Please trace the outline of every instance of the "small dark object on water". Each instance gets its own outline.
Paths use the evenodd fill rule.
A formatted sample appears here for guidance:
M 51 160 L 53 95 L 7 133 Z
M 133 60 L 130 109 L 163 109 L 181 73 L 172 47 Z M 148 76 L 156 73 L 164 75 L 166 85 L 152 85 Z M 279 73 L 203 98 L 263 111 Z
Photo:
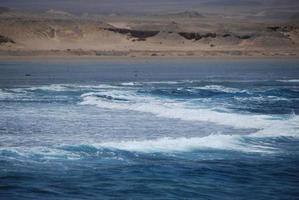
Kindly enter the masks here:
M 31 76 L 31 74 L 25 74 L 25 76 Z

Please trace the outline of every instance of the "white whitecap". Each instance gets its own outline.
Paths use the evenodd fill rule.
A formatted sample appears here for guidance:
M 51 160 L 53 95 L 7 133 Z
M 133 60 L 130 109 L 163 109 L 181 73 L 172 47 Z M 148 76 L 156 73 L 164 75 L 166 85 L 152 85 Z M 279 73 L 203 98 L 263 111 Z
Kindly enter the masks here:
M 104 91 L 106 92 L 92 93 L 86 93 L 82 95 L 82 102 L 79 103 L 82 105 L 94 105 L 98 107 L 111 109 L 128 110 L 150 113 L 160 117 L 179 119 L 189 121 L 195 121 L 210 122 L 222 125 L 231 126 L 238 128 L 248 128 L 261 129 L 270 125 L 275 122 L 268 120 L 272 118 L 267 115 L 260 115 L 244 114 L 228 112 L 221 112 L 210 109 L 191 106 L 186 103 L 177 101 L 151 97 L 152 96 L 145 96 L 137 95 L 132 91 Z M 124 98 L 130 101 L 124 102 L 118 102 L 111 100 L 107 100 L 97 96 L 97 94 L 103 94 L 108 95 L 112 97 L 119 98 Z
M 299 137 L 299 116 L 294 114 L 287 119 L 281 120 L 276 120 L 270 125 L 272 126 L 268 126 L 252 134 L 252 136 L 261 137 L 277 137 L 284 136 L 295 137 Z
M 210 135 L 205 137 L 179 138 L 160 138 L 155 140 L 133 141 L 109 142 L 98 145 L 100 147 L 122 150 L 129 151 L 148 153 L 169 152 L 188 152 L 198 150 L 203 150 L 214 149 L 246 152 L 267 153 L 273 152 L 275 149 L 271 147 L 253 144 L 242 142 L 242 136 L 238 135 Z
M 112 160 L 119 157 L 112 152 L 121 150 L 122 151 L 141 153 L 180 153 L 196 151 L 216 150 L 235 151 L 246 153 L 274 153 L 278 150 L 272 147 L 267 144 L 244 141 L 243 136 L 237 135 L 211 135 L 204 137 L 194 137 L 188 138 L 184 137 L 178 138 L 159 138 L 154 140 L 124 141 L 119 141 L 100 143 L 69 144 L 47 147 L 43 147 L 39 146 L 35 147 L 0 147 L 0 155 L 12 159 L 49 160 L 63 159 L 71 160 L 75 160 L 90 156 L 94 156 L 96 155 L 100 157 L 106 158 L 107 154 L 101 154 L 107 150 L 110 152 L 109 156 Z M 94 148 L 94 152 L 86 151 L 82 147 L 83 146 Z
M 280 82 L 295 83 L 299 82 L 299 79 L 290 79 L 288 80 L 277 80 Z
M 137 84 L 133 82 L 124 82 L 126 83 L 121 83 L 122 86 L 133 86 Z
M 227 87 L 220 85 L 207 85 L 205 86 L 197 87 L 193 87 L 193 89 L 197 89 L 206 90 L 218 91 L 228 93 L 235 93 L 242 92 L 244 91 L 237 88 Z
M 54 91 L 65 91 L 69 89 L 64 85 L 58 84 L 52 84 L 50 85 L 38 86 L 34 87 L 26 88 L 26 90 L 39 90 Z
M 0 89 L 0 99 L 5 99 L 14 97 L 14 94 L 2 89 Z

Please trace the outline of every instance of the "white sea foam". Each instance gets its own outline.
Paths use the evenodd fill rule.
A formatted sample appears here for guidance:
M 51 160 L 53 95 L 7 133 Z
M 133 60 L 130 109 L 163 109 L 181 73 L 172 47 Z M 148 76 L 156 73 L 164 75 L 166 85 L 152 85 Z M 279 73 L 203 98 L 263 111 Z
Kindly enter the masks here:
M 81 95 L 82 100 L 80 105 L 94 105 L 98 107 L 104 108 L 136 111 L 150 113 L 160 117 L 182 119 L 180 120 L 199 121 L 208 122 L 240 128 L 249 128 L 258 129 L 260 130 L 248 136 L 232 135 L 210 135 L 205 137 L 179 138 L 161 138 L 154 140 L 109 142 L 97 144 L 86 143 L 99 150 L 103 148 L 140 152 L 185 152 L 204 149 L 215 149 L 248 152 L 259 152 L 266 153 L 276 151 L 271 146 L 261 143 L 244 142 L 244 138 L 248 137 L 251 138 L 288 136 L 299 137 L 299 118 L 296 114 L 288 117 L 275 118 L 274 116 L 264 115 L 244 114 L 229 112 L 221 112 L 188 104 L 188 103 L 165 98 L 161 98 L 137 93 L 136 90 L 117 86 L 103 84 L 98 86 L 86 85 L 53 85 L 31 88 L 31 90 L 41 89 L 46 90 L 57 91 L 85 89 L 89 89 L 94 92 L 85 93 Z M 32 148 L 27 150 L 19 147 L 16 152 L 22 156 L 42 155 L 48 159 L 55 159 L 64 156 L 69 159 L 79 159 L 82 154 L 59 148 Z M 235 92 L 238 90 L 217 86 L 204 86 L 205 89 L 225 90 L 228 92 Z M 0 89 L 0 95 L 12 95 L 11 93 Z M 117 99 L 126 100 L 121 102 Z M 4 149 L 0 148 L 1 152 Z M 11 148 L 12 152 L 15 149 Z
M 20 159 L 19 157 L 27 159 L 40 159 L 44 160 L 44 159 L 48 160 L 59 159 L 67 159 L 71 160 L 80 159 L 80 155 L 70 151 L 66 151 L 58 148 L 42 147 L 1 147 L 0 150 L 0 154 L 5 155 L 7 156 L 5 157 L 9 157 L 12 159 Z
M 290 79 L 288 80 L 277 80 L 280 82 L 284 82 L 295 83 L 299 82 L 299 79 Z
M 93 90 L 104 89 L 118 89 L 121 87 L 117 86 L 108 84 L 92 85 L 76 85 L 72 84 L 74 85 L 68 85 L 68 86 L 73 88 L 76 89 L 89 89 Z
M 216 149 L 225 150 L 239 151 L 246 152 L 250 152 L 269 153 L 275 150 L 274 148 L 266 146 L 258 145 L 242 142 L 242 137 L 237 135 L 210 135 L 205 137 L 181 138 L 161 138 L 156 140 L 134 141 L 113 142 L 105 143 L 99 145 L 100 147 L 116 149 L 130 151 L 142 152 L 146 153 L 165 152 L 188 152 L 196 150 Z
M 66 86 L 67 85 L 55 84 L 50 84 L 52 85 L 38 86 L 34 87 L 26 88 L 26 90 L 40 90 L 55 91 L 63 91 L 68 90 Z
M 39 90 L 50 91 L 54 91 L 58 92 L 65 91 L 74 91 L 87 90 L 91 90 L 110 89 L 118 89 L 121 87 L 107 84 L 93 85 L 89 85 L 71 84 L 53 84 L 49 85 L 37 86 L 25 88 L 17 88 L 12 90 L 17 92 L 32 91 Z
M 79 104 L 84 105 L 94 105 L 98 107 L 111 109 L 128 110 L 150 113 L 160 117 L 179 119 L 189 121 L 196 121 L 209 122 L 221 125 L 231 126 L 237 128 L 247 128 L 260 129 L 256 134 L 260 136 L 275 135 L 298 136 L 299 134 L 298 128 L 299 120 L 297 116 L 295 115 L 288 118 L 277 118 L 270 115 L 248 114 L 235 113 L 228 110 L 221 112 L 215 110 L 197 106 L 191 105 L 187 102 L 177 101 L 170 98 L 161 98 L 146 94 L 142 94 L 137 92 L 135 87 L 117 86 L 106 84 L 97 85 L 53 84 L 53 85 L 34 87 L 29 88 L 29 90 L 34 90 L 39 89 L 55 91 L 76 90 L 89 90 L 93 92 L 88 92 L 81 95 L 82 100 Z M 218 85 L 207 85 L 199 88 L 221 90 L 231 92 L 236 92 L 240 90 L 226 87 Z M 13 91 L 14 93 L 1 89 L 0 92 L 0 98 L 11 98 L 15 95 L 19 95 L 17 91 Z M 274 100 L 279 97 L 273 97 Z
M 278 137 L 282 136 L 299 137 L 299 116 L 294 114 L 295 115 L 290 116 L 289 119 L 283 120 L 275 120 L 274 123 L 271 124 L 271 126 L 265 127 L 266 128 L 260 130 L 255 133 L 251 134 L 252 136 L 259 137 Z
M 188 138 L 184 137 L 178 138 L 159 138 L 154 140 L 126 141 L 120 141 L 100 143 L 69 144 L 47 147 L 0 147 L 0 155 L 14 159 L 21 159 L 44 160 L 63 159 L 74 160 L 83 158 L 87 156 L 107 156 L 112 159 L 120 159 L 114 152 L 118 150 L 141 153 L 174 153 L 211 150 L 216 150 L 237 151 L 247 153 L 274 153 L 279 150 L 266 143 L 250 141 L 251 142 L 245 141 L 248 136 L 232 135 L 211 135 L 204 137 L 194 137 Z M 105 155 L 105 151 L 111 152 Z
M 287 115 L 274 116 L 270 115 L 254 114 L 246 114 L 236 113 L 229 110 L 222 112 L 207 108 L 191 105 L 187 102 L 176 101 L 169 98 L 162 98 L 146 95 L 139 94 L 134 90 L 126 90 L 117 89 L 113 90 L 105 90 L 101 92 L 96 92 L 86 93 L 81 96 L 82 100 L 81 105 L 94 105 L 98 107 L 111 109 L 128 110 L 150 113 L 160 117 L 179 119 L 189 121 L 194 121 L 209 122 L 221 125 L 231 126 L 237 128 L 245 128 L 258 129 L 256 134 L 260 137 L 274 136 L 299 136 L 299 120 L 298 116 L 294 115 L 289 116 Z M 268 97 L 272 100 L 284 100 L 277 97 Z M 127 101 L 117 101 L 113 99 L 123 99 Z M 111 98 L 103 98 L 103 95 Z
M 290 99 L 282 97 L 274 96 L 261 96 L 245 97 L 241 97 L 235 96 L 237 97 L 232 97 L 235 99 L 239 101 L 245 101 L 243 102 L 254 101 L 259 102 L 276 101 L 290 101 Z
M 13 94 L 2 89 L 0 89 L 0 99 L 4 99 L 11 98 L 14 96 Z
M 122 86 L 133 86 L 137 84 L 138 83 L 130 82 L 124 82 L 126 83 L 121 83 Z
M 185 83 L 190 82 L 191 84 L 191 81 L 184 80 L 186 81 L 153 81 L 145 82 L 143 83 L 152 84 L 166 84 L 171 85 L 181 83 Z
M 273 121 L 271 116 L 265 115 L 240 114 L 236 113 L 220 112 L 209 109 L 191 106 L 186 103 L 179 102 L 171 100 L 167 100 L 160 98 L 155 98 L 148 96 L 143 96 L 134 94 L 134 92 L 122 91 L 106 91 L 102 93 L 86 93 L 81 96 L 83 100 L 80 104 L 83 105 L 94 105 L 98 107 L 112 109 L 130 110 L 134 111 L 145 112 L 153 114 L 160 117 L 172 118 L 190 121 L 195 121 L 210 122 L 222 125 L 232 126 L 238 128 L 250 128 L 261 129 L 271 125 L 275 121 Z M 123 98 L 129 100 L 122 102 L 104 99 L 96 95 L 102 95 L 104 94 L 110 96 L 114 98 Z
M 193 87 L 194 89 L 209 90 L 218 91 L 228 93 L 232 93 L 245 92 L 245 90 L 241 90 L 237 88 L 225 87 L 226 86 L 216 85 L 205 85 L 207 86 L 197 87 Z

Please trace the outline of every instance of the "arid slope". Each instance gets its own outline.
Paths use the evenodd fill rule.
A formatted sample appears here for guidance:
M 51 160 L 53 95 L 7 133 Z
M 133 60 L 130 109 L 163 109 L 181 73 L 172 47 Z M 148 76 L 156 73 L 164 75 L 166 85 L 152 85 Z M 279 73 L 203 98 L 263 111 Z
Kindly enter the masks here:
M 77 16 L 61 11 L 51 10 L 45 13 L 35 13 L 15 12 L 8 10 L 4 10 L 0 16 L 0 48 L 1 54 L 39 54 L 54 54 L 99 55 L 183 55 L 187 56 L 198 55 L 249 55 L 272 56 L 276 55 L 289 56 L 297 56 L 299 49 L 299 26 L 293 22 L 276 23 L 270 22 L 245 21 L 238 19 L 233 20 L 222 18 L 216 15 L 204 15 L 197 12 L 188 11 L 176 13 L 171 13 L 163 15 L 135 16 L 120 16 L 116 15 L 102 16 L 89 15 Z

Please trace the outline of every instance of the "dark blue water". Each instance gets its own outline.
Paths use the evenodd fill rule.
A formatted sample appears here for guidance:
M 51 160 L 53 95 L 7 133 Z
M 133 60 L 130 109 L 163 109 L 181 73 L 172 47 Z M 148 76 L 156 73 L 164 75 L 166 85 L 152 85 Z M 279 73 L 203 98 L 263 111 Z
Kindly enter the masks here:
M 299 60 L 241 60 L 237 61 L 223 60 L 177 60 L 131 61 L 127 60 L 111 61 L 45 61 L 36 61 L 0 62 L 0 199 L 205 199 L 299 199 Z

